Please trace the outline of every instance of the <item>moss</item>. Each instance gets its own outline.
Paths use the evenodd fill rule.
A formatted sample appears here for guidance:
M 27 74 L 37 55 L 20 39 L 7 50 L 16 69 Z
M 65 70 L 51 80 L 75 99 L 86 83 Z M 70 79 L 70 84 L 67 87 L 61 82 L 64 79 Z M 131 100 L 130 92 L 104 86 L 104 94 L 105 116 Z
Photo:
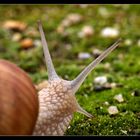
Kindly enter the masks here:
M 136 130 L 140 129 L 139 123 L 139 119 L 131 112 L 127 113 L 123 113 L 119 115 L 115 116 L 103 115 L 99 115 L 92 119 L 86 119 L 86 118 L 75 120 L 71 123 L 71 127 L 67 130 L 66 135 L 136 135 Z

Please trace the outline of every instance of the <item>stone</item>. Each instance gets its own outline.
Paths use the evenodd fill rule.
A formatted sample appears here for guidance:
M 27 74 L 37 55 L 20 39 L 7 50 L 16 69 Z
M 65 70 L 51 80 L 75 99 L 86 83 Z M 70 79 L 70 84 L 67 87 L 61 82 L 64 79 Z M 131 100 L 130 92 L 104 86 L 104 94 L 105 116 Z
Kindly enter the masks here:
M 127 38 L 124 42 L 124 44 L 128 46 L 132 45 L 132 40 L 128 39 Z
M 105 100 L 104 105 L 108 106 L 109 104 L 110 103 L 106 101 Z
M 31 38 L 28 38 L 21 40 L 20 44 L 22 48 L 26 49 L 29 48 L 33 47 L 34 44 L 32 39 Z
M 116 95 L 115 94 L 114 99 L 118 101 L 119 103 L 124 102 L 124 100 L 122 94 L 117 94 L 119 95 Z
M 118 37 L 119 33 L 119 31 L 117 29 L 109 27 L 104 28 L 101 32 L 101 36 L 104 37 L 110 38 L 114 38 Z
M 14 35 L 13 33 L 12 40 L 16 42 L 17 42 L 21 40 L 22 36 L 20 33 L 15 33 Z
M 91 55 L 89 53 L 85 52 L 81 52 L 78 54 L 78 58 L 81 59 L 87 59 L 91 57 Z
M 109 106 L 108 111 L 109 114 L 111 115 L 115 115 L 119 113 L 119 112 L 116 106 Z
M 103 84 L 107 83 L 107 77 L 105 76 L 99 76 L 94 79 L 94 84 L 95 84 L 98 85 L 96 84 L 101 85 L 105 85 Z

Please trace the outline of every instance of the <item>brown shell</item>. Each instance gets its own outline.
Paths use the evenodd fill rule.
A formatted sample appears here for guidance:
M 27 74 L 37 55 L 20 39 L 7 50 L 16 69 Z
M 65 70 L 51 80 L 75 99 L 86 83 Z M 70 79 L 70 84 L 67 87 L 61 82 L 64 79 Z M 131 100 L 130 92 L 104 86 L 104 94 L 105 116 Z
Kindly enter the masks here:
M 32 134 L 37 118 L 38 114 L 38 99 L 37 92 L 31 80 L 28 76 L 24 71 L 14 64 L 5 60 L 0 59 L 0 135 L 28 135 Z

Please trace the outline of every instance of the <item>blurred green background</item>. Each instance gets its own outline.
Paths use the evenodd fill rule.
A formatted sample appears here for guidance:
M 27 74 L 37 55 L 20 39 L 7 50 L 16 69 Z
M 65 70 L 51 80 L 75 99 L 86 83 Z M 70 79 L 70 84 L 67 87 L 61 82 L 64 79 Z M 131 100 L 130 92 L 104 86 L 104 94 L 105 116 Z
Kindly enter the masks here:
M 8 60 L 16 64 L 23 69 L 29 74 L 35 85 L 47 79 L 47 72 L 44 60 L 42 46 L 40 40 L 40 36 L 37 25 L 37 20 L 41 19 L 43 25 L 53 62 L 57 72 L 62 78 L 70 80 L 74 79 L 83 69 L 86 66 L 100 54 L 104 50 L 112 44 L 119 38 L 123 38 L 119 47 L 97 66 L 86 79 L 77 93 L 76 97 L 80 105 L 86 110 L 95 116 L 95 119 L 90 119 L 83 115 L 78 113 L 75 113 L 74 117 L 65 135 L 140 135 L 140 29 L 140 5 L 119 4 L 103 5 L 95 4 L 97 5 L 82 5 L 76 4 L 78 5 L 0 5 L 0 58 Z M 106 88 L 95 86 L 94 81 L 95 77 L 105 76 L 107 78 L 109 86 L 113 83 L 122 85 L 120 86 Z M 112 105 L 118 107 L 118 113 L 114 115 L 110 115 L 107 108 Z M 119 102 L 114 99 L 114 95 L 122 94 L 124 100 L 123 102 Z M 108 105 L 104 103 L 108 101 Z

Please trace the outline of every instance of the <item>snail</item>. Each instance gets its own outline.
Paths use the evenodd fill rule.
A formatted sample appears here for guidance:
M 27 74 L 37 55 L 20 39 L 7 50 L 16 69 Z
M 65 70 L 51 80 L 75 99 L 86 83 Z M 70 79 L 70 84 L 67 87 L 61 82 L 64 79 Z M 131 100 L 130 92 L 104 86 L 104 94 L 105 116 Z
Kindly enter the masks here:
M 68 81 L 63 79 L 58 76 L 54 68 L 45 37 L 41 21 L 38 21 L 38 25 L 42 43 L 45 60 L 48 72 L 48 81 L 46 87 L 45 86 L 37 92 L 37 91 L 33 85 L 35 85 L 31 81 L 27 74 L 14 65 L 2 60 L 0 62 L 0 87 L 2 90 L 4 86 L 7 85 L 8 90 L 1 92 L 1 89 L 0 92 L 3 96 L 3 102 L 6 101 L 5 106 L 10 109 L 13 108 L 19 108 L 9 113 L 16 113 L 14 114 L 6 114 L 6 113 L 10 111 L 4 111 L 4 109 L 1 113 L 8 115 L 2 118 L 0 114 L 0 116 L 0 120 L 5 120 L 7 116 L 11 118 L 7 118 L 7 122 L 0 121 L 0 130 L 0 134 L 29 135 L 27 134 L 38 135 L 63 135 L 67 129 L 72 119 L 75 112 L 78 112 L 83 114 L 90 118 L 94 117 L 82 108 L 78 103 L 76 99 L 75 94 L 88 75 L 95 67 L 98 64 L 111 52 L 119 45 L 120 39 L 113 44 L 112 46 L 107 49 L 99 56 L 84 69 L 74 80 Z M 11 133 L 8 127 L 11 127 L 11 131 L 15 131 L 13 126 L 15 124 L 15 129 L 21 129 L 21 131 L 16 130 L 18 131 Z M 7 133 L 4 133 L 2 126 L 7 125 L 6 129 Z M 11 126 L 8 124 L 10 119 L 13 121 Z M 22 129 L 24 129 L 29 126 L 31 127 L 27 130 L 22 131 Z M 0 107 L 2 103 L 2 99 L 0 97 Z M 2 65 L 6 65 L 5 68 L 1 69 Z M 16 116 L 15 118 L 11 116 L 10 115 Z M 29 117 L 26 120 L 26 115 Z M 3 77 L 5 81 L 2 82 Z M 10 96 L 17 96 L 14 98 Z M 9 88 L 10 83 L 12 86 Z M 18 122 L 21 121 L 22 125 Z M 4 76 L 5 73 L 8 76 Z M 12 78 L 16 78 L 13 81 Z M 21 117 L 21 120 L 17 119 Z M 31 117 L 35 117 L 32 120 Z M 30 125 L 30 121 L 32 122 Z M 21 128 L 18 126 L 22 126 Z M 3 109 L 5 108 L 2 106 Z M 23 91 L 26 90 L 26 92 Z M 9 79 L 11 80 L 6 80 Z

